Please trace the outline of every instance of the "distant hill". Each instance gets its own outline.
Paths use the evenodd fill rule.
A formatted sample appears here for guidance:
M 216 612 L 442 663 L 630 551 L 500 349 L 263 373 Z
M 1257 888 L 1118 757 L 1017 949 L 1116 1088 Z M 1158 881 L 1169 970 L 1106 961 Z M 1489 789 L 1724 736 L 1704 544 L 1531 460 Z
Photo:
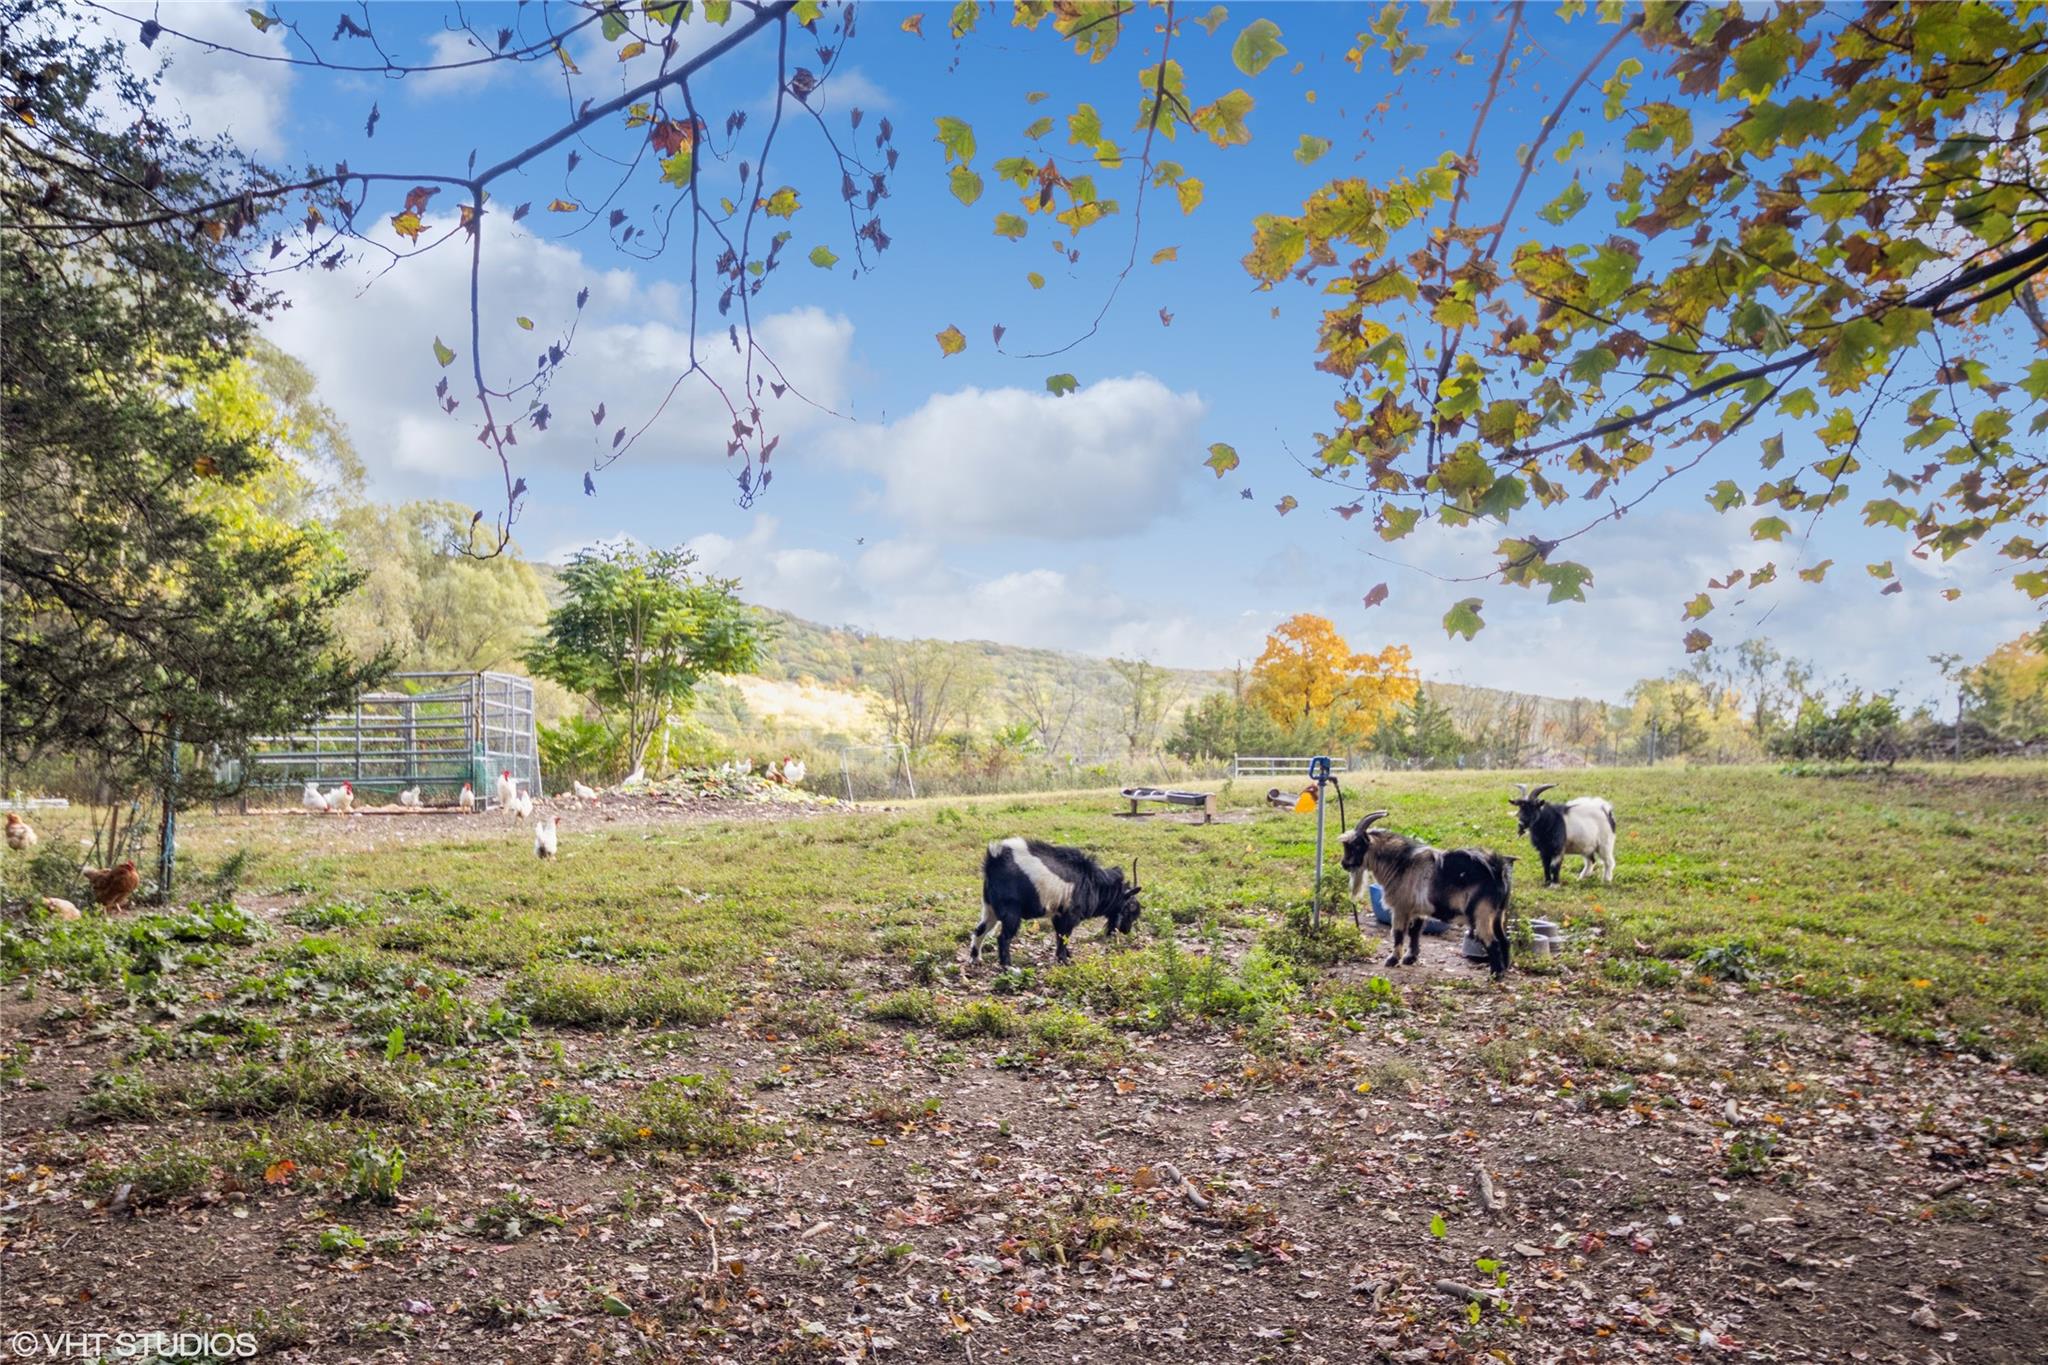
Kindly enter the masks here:
M 871 690 L 870 651 L 892 641 L 854 627 L 830 627 L 770 608 L 759 609 L 774 622 L 776 634 L 755 672 L 762 677 L 791 685 L 805 685 L 813 697 L 822 688 L 863 695 Z M 1568 730 L 1575 715 L 1598 705 L 1492 688 L 1425 681 L 1425 685 L 1468 734 L 1502 727 L 1519 733 L 1530 744 L 1542 743 L 1549 734 Z M 994 677 L 997 697 L 1037 683 L 1076 680 L 1083 696 L 1098 699 L 1116 696 L 1121 683 L 1106 659 L 1072 652 L 973 640 L 962 645 L 977 652 Z M 1230 685 L 1230 669 L 1169 669 L 1176 711 Z M 1079 747 L 1091 747 L 1085 728 Z M 750 698 L 757 709 L 767 698 Z M 1107 737 L 1097 734 L 1094 742 L 1107 744 Z
M 730 737 L 766 728 L 838 742 L 872 743 L 882 738 L 870 704 L 874 695 L 873 662 L 876 651 L 898 641 L 851 626 L 828 626 L 768 607 L 755 608 L 772 623 L 773 636 L 752 676 L 702 688 L 697 715 L 712 731 Z M 1117 747 L 1104 712 L 1122 686 L 1107 659 L 1073 652 L 984 641 L 959 642 L 979 655 L 992 678 L 990 720 L 1001 721 L 1011 717 L 1003 699 L 1035 685 L 1077 690 L 1093 710 L 1081 718 L 1069 748 L 1088 753 Z M 1465 684 L 1425 681 L 1425 686 L 1465 733 L 1512 731 L 1530 745 L 1561 743 L 1594 704 Z M 1231 669 L 1169 669 L 1172 714 L 1231 684 Z M 559 568 L 537 563 L 551 605 L 559 602 Z

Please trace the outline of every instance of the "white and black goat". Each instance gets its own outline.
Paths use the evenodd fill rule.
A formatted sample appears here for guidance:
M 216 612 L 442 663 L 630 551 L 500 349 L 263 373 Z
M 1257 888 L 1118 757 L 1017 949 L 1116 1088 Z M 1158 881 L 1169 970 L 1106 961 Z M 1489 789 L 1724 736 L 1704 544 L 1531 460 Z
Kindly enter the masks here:
M 983 914 L 970 940 L 969 959 L 978 962 L 985 937 L 999 926 L 998 950 L 1001 967 L 1009 968 L 1011 946 L 1024 920 L 1050 917 L 1056 938 L 1056 958 L 1061 964 L 1071 961 L 1067 938 L 1083 922 L 1099 916 L 1107 920 L 1104 936 L 1132 932 L 1140 914 L 1136 859 L 1127 882 L 1121 867 L 1104 868 L 1082 850 L 1013 836 L 988 844 L 983 866 Z
M 1487 949 L 1487 963 L 1495 980 L 1506 974 L 1510 956 L 1506 922 L 1511 902 L 1514 857 L 1479 848 L 1440 850 L 1422 841 L 1371 826 L 1390 813 L 1384 810 L 1365 814 L 1353 829 L 1341 836 L 1343 866 L 1350 875 L 1352 898 L 1362 904 L 1367 896 L 1366 877 L 1380 886 L 1392 921 L 1393 952 L 1384 965 L 1391 967 L 1402 964 L 1402 939 L 1407 938 L 1406 965 L 1416 963 L 1424 920 L 1462 920 Z
M 1566 802 L 1545 802 L 1541 796 L 1558 784 L 1542 784 L 1530 789 L 1527 784 L 1515 784 L 1518 794 L 1508 800 L 1518 813 L 1518 831 L 1527 835 L 1542 861 L 1545 885 L 1559 885 L 1564 857 L 1575 853 L 1584 858 L 1578 879 L 1583 880 L 1597 864 L 1602 868 L 1604 882 L 1612 883 L 1615 867 L 1614 843 L 1617 825 L 1611 802 L 1599 797 L 1578 797 Z

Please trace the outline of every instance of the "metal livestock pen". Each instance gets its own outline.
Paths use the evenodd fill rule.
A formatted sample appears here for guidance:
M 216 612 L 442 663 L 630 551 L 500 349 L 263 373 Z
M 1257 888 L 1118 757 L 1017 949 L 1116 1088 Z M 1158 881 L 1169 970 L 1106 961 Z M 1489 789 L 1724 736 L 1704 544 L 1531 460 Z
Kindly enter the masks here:
M 453 801 L 464 783 L 472 784 L 480 806 L 494 793 L 497 774 L 508 769 L 533 795 L 544 795 L 539 768 L 533 682 L 527 678 L 492 672 L 417 672 L 392 675 L 385 688 L 360 696 L 351 709 L 327 715 L 298 733 L 254 740 L 248 759 L 250 789 L 301 788 L 308 780 L 326 784 L 349 781 L 364 800 L 388 800 L 407 787 L 420 786 L 425 801 Z

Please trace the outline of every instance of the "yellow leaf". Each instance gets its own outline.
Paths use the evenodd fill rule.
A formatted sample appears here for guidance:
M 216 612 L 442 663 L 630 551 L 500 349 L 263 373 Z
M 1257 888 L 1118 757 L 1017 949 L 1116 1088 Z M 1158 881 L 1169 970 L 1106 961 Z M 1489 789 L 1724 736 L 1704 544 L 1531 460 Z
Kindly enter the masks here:
M 581 206 L 576 202 L 555 198 L 547 206 L 550 212 L 581 212 Z
M 392 216 L 392 224 L 397 234 L 417 243 L 423 232 L 424 225 L 418 213 L 408 212 Z
M 911 15 L 903 20 L 900 25 L 900 31 L 914 34 L 922 38 L 921 26 L 924 15 L 920 12 Z
M 580 69 L 570 56 L 566 49 L 558 44 L 555 50 L 557 55 L 566 71 L 572 74 L 580 74 Z
M 964 335 L 956 325 L 949 325 L 946 329 L 936 334 L 936 339 L 941 349 L 943 356 L 950 357 L 961 353 L 966 348 L 966 340 Z
M 1172 261 L 1177 261 L 1178 255 L 1178 249 L 1177 245 L 1162 248 L 1155 252 L 1151 259 L 1151 264 L 1155 265 Z
M 636 40 L 625 45 L 618 50 L 617 60 L 621 62 L 628 61 L 640 55 L 646 51 L 646 44 L 642 41 Z
M 525 330 L 533 331 L 535 324 L 530 318 L 524 316 L 520 316 L 515 319 L 518 326 Z

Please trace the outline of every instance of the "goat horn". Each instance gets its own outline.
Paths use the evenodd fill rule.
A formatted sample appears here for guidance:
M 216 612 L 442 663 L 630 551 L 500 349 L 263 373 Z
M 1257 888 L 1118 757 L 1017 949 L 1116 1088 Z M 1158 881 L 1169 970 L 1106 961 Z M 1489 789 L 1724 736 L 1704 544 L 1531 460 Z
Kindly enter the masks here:
M 1533 800 L 1537 799 L 1545 792 L 1552 789 L 1559 784 L 1551 783 L 1546 783 L 1535 787 L 1528 795 L 1526 799 Z
M 1391 812 L 1387 810 L 1379 810 L 1364 815 L 1355 828 L 1354 833 L 1363 833 L 1374 823 L 1388 816 Z
M 1133 859 L 1131 881 L 1134 892 L 1139 887 L 1138 874 L 1138 860 L 1135 855 Z
M 1513 785 L 1518 793 L 1518 799 L 1526 799 L 1528 791 L 1529 784 L 1525 783 L 1514 783 Z

